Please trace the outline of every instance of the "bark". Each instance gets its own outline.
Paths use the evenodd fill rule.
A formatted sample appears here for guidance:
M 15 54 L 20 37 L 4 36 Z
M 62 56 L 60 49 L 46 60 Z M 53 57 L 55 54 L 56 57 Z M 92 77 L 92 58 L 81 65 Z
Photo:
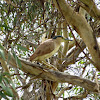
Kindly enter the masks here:
M 64 58 L 65 57 L 68 50 L 68 47 L 69 41 L 65 41 L 67 42 L 64 42 L 63 53 L 62 51 L 63 57 L 61 58 Z M 66 30 L 67 25 L 66 22 L 63 22 L 63 29 L 64 27 L 63 32 L 63 36 L 66 38 L 68 38 L 67 28 Z
M 5 72 L 9 73 L 9 70 L 7 64 L 4 60 L 5 59 L 0 58 L 0 60 L 1 64 L 5 71 Z M 12 89 L 10 85 L 11 90 L 13 91 L 15 97 L 14 98 L 15 100 L 17 96 L 18 99 L 19 97 L 17 93 L 17 90 L 16 92 L 13 88 Z M 8 78 L 11 80 L 13 79 L 9 76 L 5 76 Z
M 97 43 L 96 38 L 93 34 L 93 31 L 89 24 L 87 22 L 85 18 L 78 13 L 77 13 L 67 4 L 65 0 L 53 0 L 54 2 L 54 3 L 61 13 L 66 20 L 68 24 L 72 25 L 72 26 L 77 32 L 81 37 L 85 43 L 88 48 L 90 53 L 92 57 L 93 62 L 92 62 L 96 68 L 100 71 L 100 53 Z
M 69 75 L 63 72 L 55 71 L 47 69 L 44 67 L 42 67 L 36 64 L 33 64 L 28 61 L 27 61 L 20 59 L 22 67 L 21 70 L 27 73 L 31 73 L 29 74 L 37 76 L 36 78 L 44 79 L 60 83 L 64 83 L 66 82 L 71 84 L 74 85 L 80 86 L 88 90 L 89 91 L 94 92 L 98 92 L 99 89 L 97 84 L 89 80 L 81 78 L 77 76 Z M 14 67 L 17 67 L 16 61 L 14 59 L 12 55 L 11 56 L 9 62 L 10 65 Z M 6 58 L 5 56 L 7 62 L 8 58 L 7 57 L 8 53 L 5 49 L 4 52 L 6 56 Z
M 79 0 L 82 2 L 80 3 L 81 7 L 82 7 L 93 17 L 94 17 L 99 20 L 100 20 L 100 11 L 97 7 L 93 0 Z
M 82 51 L 80 48 L 80 47 L 78 47 L 73 49 L 73 53 L 71 53 L 71 55 L 69 54 L 68 57 L 66 57 L 66 60 L 63 62 L 62 67 L 64 67 L 70 65 L 70 64 L 74 64 L 76 61 L 77 58 Z M 85 43 L 82 40 L 80 40 L 79 44 L 81 47 L 84 50 L 86 47 Z M 69 57 L 69 56 L 71 56 Z M 65 69 L 65 68 L 64 69 Z

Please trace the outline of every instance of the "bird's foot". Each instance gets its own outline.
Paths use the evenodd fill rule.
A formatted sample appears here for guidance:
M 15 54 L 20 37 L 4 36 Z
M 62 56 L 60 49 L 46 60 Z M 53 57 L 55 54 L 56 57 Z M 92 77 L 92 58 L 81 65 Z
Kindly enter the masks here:
M 59 71 L 56 67 L 52 65 L 47 63 L 48 62 L 42 61 L 43 64 L 46 65 L 46 68 L 52 69 L 56 71 Z
M 51 65 L 48 66 L 47 64 L 47 68 L 52 69 L 56 71 L 59 71 L 55 66 Z

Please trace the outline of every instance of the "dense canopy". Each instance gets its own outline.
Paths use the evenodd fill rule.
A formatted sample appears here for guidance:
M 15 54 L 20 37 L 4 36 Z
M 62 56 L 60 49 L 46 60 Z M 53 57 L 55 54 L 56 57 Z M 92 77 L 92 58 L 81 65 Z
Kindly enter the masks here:
M 100 98 L 99 93 L 100 95 L 100 37 L 100 0 L 1 0 L 0 3 L 0 99 L 3 100 L 5 99 L 10 100 L 79 100 L 99 100 Z M 47 63 L 53 65 L 60 71 L 56 71 L 52 69 L 47 68 L 46 65 L 36 61 L 32 62 L 29 61 L 30 56 L 31 56 L 39 45 L 46 40 L 52 38 L 57 35 L 61 35 L 65 38 L 69 38 L 73 41 L 63 43 L 57 53 L 56 53 L 50 58 L 46 60 Z

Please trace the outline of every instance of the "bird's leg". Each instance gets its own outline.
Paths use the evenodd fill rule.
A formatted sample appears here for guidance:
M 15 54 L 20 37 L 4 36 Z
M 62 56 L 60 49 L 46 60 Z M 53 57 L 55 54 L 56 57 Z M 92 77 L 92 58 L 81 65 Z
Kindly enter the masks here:
M 42 63 L 47 66 L 47 67 L 51 69 L 58 70 L 57 68 L 50 64 L 49 64 L 44 60 L 43 59 Z

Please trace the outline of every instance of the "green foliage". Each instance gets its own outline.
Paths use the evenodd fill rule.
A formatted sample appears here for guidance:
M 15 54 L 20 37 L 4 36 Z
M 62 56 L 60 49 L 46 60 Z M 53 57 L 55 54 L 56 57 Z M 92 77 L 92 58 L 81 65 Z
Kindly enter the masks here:
M 6 99 L 9 100 L 8 97 L 14 97 L 14 95 L 12 91 L 11 86 L 14 90 L 15 89 L 15 85 L 13 83 L 10 79 L 10 78 L 7 77 L 11 75 L 10 74 L 6 72 L 4 73 L 0 73 L 0 85 L 2 89 L 1 88 L 0 95 L 1 97 Z
M 19 49 L 23 51 L 28 51 L 28 49 L 23 46 L 22 46 L 19 44 L 17 44 L 17 48 L 19 51 Z
M 14 51 L 13 54 L 13 55 L 16 61 L 16 64 L 21 68 L 22 67 L 21 63 L 19 59 L 16 55 Z
M 0 53 L 1 59 L 2 57 L 4 61 L 5 59 L 5 57 L 3 49 L 4 51 L 4 49 L 2 45 L 0 43 Z
M 21 72 L 22 67 L 21 62 L 19 58 L 29 58 L 29 57 L 37 47 L 39 45 L 43 38 L 44 33 L 46 38 L 50 38 L 57 34 L 58 30 L 62 30 L 58 32 L 62 35 L 64 35 L 63 33 L 63 29 L 62 25 L 64 21 L 65 22 L 64 18 L 60 12 L 54 7 L 57 6 L 53 4 L 52 0 L 1 0 L 0 3 L 0 57 L 2 57 L 4 61 L 6 57 L 7 59 L 7 66 L 9 70 L 9 73 L 5 72 L 5 71 L 2 65 L 0 64 L 0 75 L 0 87 L 1 85 L 0 92 L 0 97 L 10 100 L 9 99 L 10 96 L 12 100 L 14 96 L 12 89 L 12 88 L 15 90 L 19 89 L 17 93 L 19 93 L 19 97 L 21 95 L 20 92 L 24 95 L 24 94 L 28 89 L 22 89 L 22 87 L 32 80 L 29 79 L 31 79 L 31 75 L 26 75 L 26 73 L 22 71 Z M 63 65 L 67 67 L 66 68 L 65 73 L 67 73 L 71 75 L 76 75 L 90 80 L 93 81 L 96 79 L 92 77 L 94 77 L 96 73 L 99 81 L 99 79 L 100 73 L 96 71 L 95 67 L 93 67 L 87 59 L 83 55 L 79 55 L 76 60 L 74 57 L 78 46 L 76 43 L 74 45 L 75 49 L 71 48 L 75 51 L 70 52 L 70 50 L 67 52 L 70 54 L 63 55 L 65 57 L 65 56 L 69 58 L 73 56 L 73 63 L 72 61 L 70 65 Z M 30 97 L 37 94 L 39 92 L 35 92 L 38 90 L 40 92 L 45 89 L 41 89 L 41 86 L 43 86 L 43 84 L 40 79 L 33 79 L 32 88 L 31 87 L 33 95 L 28 91 L 27 91 L 27 95 L 29 92 Z M 67 96 L 70 96 L 77 95 L 84 92 L 84 88 L 77 86 L 73 86 L 73 88 L 63 93 L 61 97 L 66 97 L 66 93 L 68 94 Z M 54 62 L 53 62 L 51 57 L 50 61 L 51 65 L 57 63 L 57 66 L 62 66 L 62 65 L 66 60 L 66 58 L 57 58 L 53 58 Z M 94 22 L 95 22 L 95 18 L 91 20 L 91 16 L 87 13 L 86 18 L 88 23 L 89 23 L 91 22 L 90 27 L 93 23 L 95 27 L 96 26 Z M 11 52 L 18 67 L 12 66 L 9 62 L 11 59 L 11 55 L 9 52 Z M 66 0 L 66 2 L 68 1 L 69 5 L 75 9 L 77 6 L 78 2 L 76 3 L 71 0 Z M 67 86 L 64 84 L 60 84 L 56 90 L 56 94 L 57 93 Z M 72 34 L 66 24 L 66 33 L 69 37 L 70 38 L 74 39 L 73 38 Z M 89 93 L 90 98 L 88 99 L 92 100 L 91 98 L 99 100 L 99 96 L 95 95 L 90 95 Z M 80 39 L 79 35 L 75 32 L 73 28 L 71 27 L 72 30 L 75 34 L 76 39 Z M 8 51 L 8 55 L 4 55 L 4 48 Z M 59 23 L 61 23 L 61 27 L 57 28 Z M 87 49 L 86 48 L 85 50 L 88 55 L 89 53 Z M 11 82 L 10 75 L 11 73 L 12 75 L 12 80 Z M 62 60 L 62 63 L 58 63 L 60 59 Z M 44 83 L 44 88 L 46 85 L 46 83 Z M 61 55 L 62 55 L 62 51 L 60 51 Z M 5 2 L 8 1 L 12 3 Z M 44 93 L 44 92 L 45 91 L 41 92 Z M 89 56 L 91 59 L 90 55 Z
M 7 30 L 7 31 L 12 29 L 7 25 L 5 24 L 0 24 L 0 28 L 3 32 L 3 30 Z

